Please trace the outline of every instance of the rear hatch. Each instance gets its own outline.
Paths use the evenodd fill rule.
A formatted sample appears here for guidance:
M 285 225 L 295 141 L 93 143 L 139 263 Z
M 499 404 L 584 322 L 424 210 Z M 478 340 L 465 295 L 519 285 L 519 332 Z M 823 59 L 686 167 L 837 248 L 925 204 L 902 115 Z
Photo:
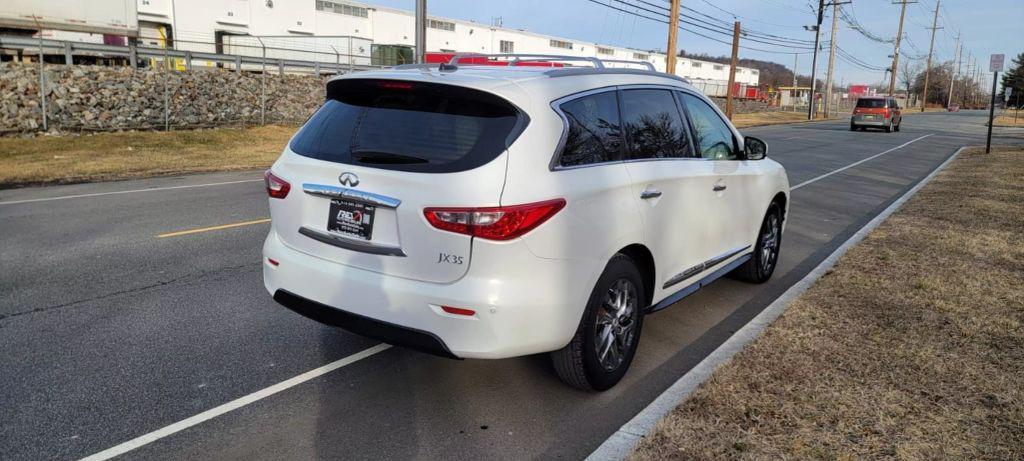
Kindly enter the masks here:
M 291 192 L 284 201 L 271 200 L 271 212 L 275 227 L 286 246 L 340 264 L 411 279 L 435 282 L 451 282 L 463 276 L 470 265 L 472 236 L 435 229 L 424 217 L 425 207 L 498 206 L 505 178 L 507 147 L 525 127 L 526 116 L 507 101 L 491 93 L 465 87 L 418 81 L 371 79 L 340 79 L 328 83 L 327 101 L 294 136 L 284 156 L 274 165 L 274 174 L 291 183 Z
M 860 116 L 866 120 L 880 120 L 890 117 L 889 110 L 886 106 L 886 99 L 866 98 L 862 98 L 857 101 L 857 103 L 853 113 Z

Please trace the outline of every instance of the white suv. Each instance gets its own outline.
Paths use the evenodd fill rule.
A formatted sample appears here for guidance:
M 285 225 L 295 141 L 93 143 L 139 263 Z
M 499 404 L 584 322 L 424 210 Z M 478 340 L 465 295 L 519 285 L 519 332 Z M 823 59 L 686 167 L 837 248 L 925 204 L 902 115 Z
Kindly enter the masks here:
M 551 351 L 555 369 L 566 383 L 584 389 L 607 390 L 623 377 L 637 349 L 644 315 L 665 308 L 726 273 L 757 283 L 770 278 L 776 264 L 788 202 L 788 179 L 782 166 L 766 157 L 765 142 L 741 135 L 711 102 L 683 79 L 645 70 L 605 67 L 595 61 L 595 67 L 416 66 L 338 76 L 328 82 L 326 103 L 304 124 L 266 175 L 272 225 L 263 249 L 265 286 L 279 303 L 310 318 L 384 341 L 453 358 L 503 358 Z

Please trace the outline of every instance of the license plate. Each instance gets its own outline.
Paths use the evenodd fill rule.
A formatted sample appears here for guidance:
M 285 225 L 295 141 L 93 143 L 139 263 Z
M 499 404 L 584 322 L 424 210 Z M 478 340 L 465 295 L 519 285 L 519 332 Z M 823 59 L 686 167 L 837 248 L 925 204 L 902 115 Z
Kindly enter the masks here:
M 867 115 L 863 117 L 867 120 L 873 120 L 877 117 L 874 115 Z
M 371 240 L 375 210 L 375 206 L 357 202 L 342 200 L 331 200 L 327 226 L 329 231 L 360 239 Z

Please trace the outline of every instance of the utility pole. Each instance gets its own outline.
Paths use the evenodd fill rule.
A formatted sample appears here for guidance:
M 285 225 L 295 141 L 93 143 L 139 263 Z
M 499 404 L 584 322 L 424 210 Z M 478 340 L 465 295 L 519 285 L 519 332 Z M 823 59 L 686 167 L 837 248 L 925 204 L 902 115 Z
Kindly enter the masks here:
M 931 38 L 931 43 L 929 48 L 929 52 L 927 60 L 922 100 L 921 112 L 925 111 L 927 104 L 927 98 L 929 86 L 930 70 L 932 64 L 932 60 L 936 31 L 941 28 L 937 26 L 937 21 L 941 0 L 937 0 L 936 3 L 935 13 L 933 21 L 933 26 L 929 29 L 932 31 Z
M 796 112 L 797 103 L 795 97 L 798 93 L 798 78 L 797 74 L 798 64 L 798 53 L 794 53 L 793 81 L 793 89 L 791 90 L 791 94 L 793 105 L 793 112 Z
M 893 61 L 891 68 L 890 84 L 888 93 L 890 97 L 894 95 L 899 61 L 899 54 L 901 41 L 903 33 L 903 27 L 908 0 L 899 0 L 902 5 L 898 31 L 895 41 Z M 909 1 L 909 3 L 917 3 L 914 1 Z M 893 2 L 895 5 L 895 0 Z
M 829 118 L 833 92 L 833 85 L 834 67 L 836 44 L 836 40 L 838 24 L 839 6 L 843 4 L 853 3 L 850 1 L 841 2 L 836 0 L 830 3 L 833 7 L 831 30 L 830 49 L 825 96 L 824 112 L 825 118 Z
M 814 102 L 816 71 L 817 57 L 820 39 L 820 27 L 823 21 L 824 0 L 819 0 L 817 19 L 814 29 L 815 33 L 815 40 L 812 61 L 812 68 L 810 86 L 808 116 L 808 120 L 812 120 L 814 112 L 815 100 Z
M 956 70 L 951 69 L 951 74 L 949 90 L 947 97 L 947 110 L 952 103 L 952 98 L 955 81 L 957 74 L 959 71 L 959 63 Z M 961 52 L 960 39 L 960 32 L 958 32 L 956 40 L 956 60 L 959 61 Z
M 678 24 L 679 18 L 680 0 L 671 0 L 671 5 L 670 9 L 666 64 L 666 73 L 675 75 L 677 57 L 676 54 Z
M 426 29 L 427 23 L 426 0 L 416 0 L 415 33 L 415 41 L 416 63 L 425 63 L 426 45 Z
M 729 78 L 727 94 L 726 109 L 726 115 L 731 121 L 733 117 L 733 106 L 735 79 L 738 62 L 738 51 L 741 25 L 739 21 L 734 22 L 734 30 L 732 48 L 731 64 L 729 74 Z

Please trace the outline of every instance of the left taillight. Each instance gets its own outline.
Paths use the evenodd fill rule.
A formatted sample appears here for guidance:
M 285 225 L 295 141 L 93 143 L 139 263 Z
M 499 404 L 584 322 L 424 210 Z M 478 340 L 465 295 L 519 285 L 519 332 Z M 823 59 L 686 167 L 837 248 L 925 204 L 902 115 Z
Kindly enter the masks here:
M 549 219 L 564 207 L 566 203 L 564 199 L 554 199 L 541 202 L 518 205 L 495 207 L 462 207 L 428 208 L 424 209 L 424 214 L 428 222 L 436 228 L 443 230 L 491 240 L 510 240 L 526 234 Z
M 268 196 L 272 198 L 282 199 L 286 197 L 290 190 L 290 183 L 275 175 L 269 168 L 264 174 L 265 184 Z

